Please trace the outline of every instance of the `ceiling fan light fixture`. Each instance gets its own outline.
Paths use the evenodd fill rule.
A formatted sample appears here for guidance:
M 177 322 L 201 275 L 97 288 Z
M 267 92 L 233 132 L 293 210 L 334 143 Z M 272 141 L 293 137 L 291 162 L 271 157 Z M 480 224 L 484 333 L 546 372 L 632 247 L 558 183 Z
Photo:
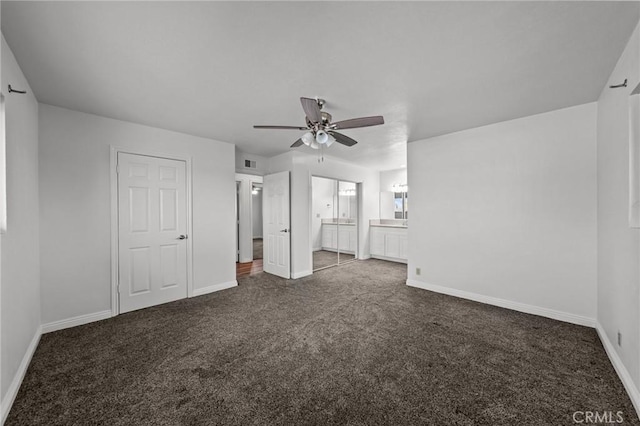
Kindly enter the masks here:
M 315 143 L 315 139 L 312 133 L 310 132 L 306 132 L 308 133 L 303 134 L 301 138 L 302 142 L 307 146 L 311 146 L 312 143 Z
M 322 145 L 327 143 L 329 140 L 329 135 L 323 130 L 319 130 L 316 134 L 316 135 L 315 139 L 317 143 Z
M 336 140 L 333 136 L 329 135 L 328 138 L 327 143 L 326 141 L 326 146 L 329 147 L 335 142 L 336 142 Z

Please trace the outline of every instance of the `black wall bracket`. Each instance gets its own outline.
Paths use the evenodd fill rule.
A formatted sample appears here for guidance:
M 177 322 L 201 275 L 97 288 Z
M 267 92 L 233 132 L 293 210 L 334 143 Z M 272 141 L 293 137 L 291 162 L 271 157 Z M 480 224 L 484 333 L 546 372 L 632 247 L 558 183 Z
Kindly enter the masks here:
M 625 79 L 623 83 L 616 85 L 610 85 L 609 88 L 613 89 L 618 88 L 627 87 L 627 79 Z
M 24 91 L 13 89 L 11 85 L 9 83 L 8 88 L 8 92 L 11 93 L 25 94 L 28 92 Z

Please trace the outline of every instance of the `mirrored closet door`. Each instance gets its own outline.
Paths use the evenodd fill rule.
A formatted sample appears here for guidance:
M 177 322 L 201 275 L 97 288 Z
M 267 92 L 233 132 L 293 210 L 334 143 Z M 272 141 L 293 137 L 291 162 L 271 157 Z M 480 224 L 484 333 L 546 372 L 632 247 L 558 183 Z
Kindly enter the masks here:
M 339 214 L 338 225 L 338 258 L 339 263 L 346 263 L 355 260 L 355 255 L 357 252 L 357 233 L 358 227 L 357 218 L 358 214 L 357 191 L 357 184 L 350 182 L 338 181 L 338 210 Z
M 312 181 L 312 203 L 311 207 L 312 221 L 312 246 L 313 270 L 315 271 L 355 260 L 357 249 L 357 243 L 358 225 L 357 221 L 358 207 L 357 187 L 355 183 L 339 181 L 335 179 L 313 176 Z

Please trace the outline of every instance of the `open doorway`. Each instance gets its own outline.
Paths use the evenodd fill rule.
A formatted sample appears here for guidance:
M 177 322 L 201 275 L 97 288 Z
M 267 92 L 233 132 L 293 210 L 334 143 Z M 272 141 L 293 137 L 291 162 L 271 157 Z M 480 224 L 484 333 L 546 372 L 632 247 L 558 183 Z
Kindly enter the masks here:
M 311 217 L 313 271 L 316 271 L 356 260 L 358 238 L 358 185 L 352 182 L 340 181 L 336 179 L 312 176 L 311 201 Z
M 262 241 L 263 235 L 262 226 L 262 206 L 263 178 L 259 176 L 243 174 L 236 174 L 236 210 L 237 228 L 236 233 L 237 243 L 236 276 L 252 275 L 263 271 L 263 259 Z
M 262 202 L 263 188 L 261 183 L 252 182 L 252 232 L 253 254 L 253 260 L 263 259 L 263 213 Z

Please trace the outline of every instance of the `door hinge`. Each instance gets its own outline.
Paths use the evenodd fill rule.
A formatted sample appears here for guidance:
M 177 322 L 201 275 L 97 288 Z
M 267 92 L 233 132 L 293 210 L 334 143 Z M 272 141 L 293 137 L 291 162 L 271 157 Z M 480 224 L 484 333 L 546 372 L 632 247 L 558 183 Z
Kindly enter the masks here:
M 116 166 L 116 174 L 119 174 L 120 172 L 120 167 L 118 163 Z

